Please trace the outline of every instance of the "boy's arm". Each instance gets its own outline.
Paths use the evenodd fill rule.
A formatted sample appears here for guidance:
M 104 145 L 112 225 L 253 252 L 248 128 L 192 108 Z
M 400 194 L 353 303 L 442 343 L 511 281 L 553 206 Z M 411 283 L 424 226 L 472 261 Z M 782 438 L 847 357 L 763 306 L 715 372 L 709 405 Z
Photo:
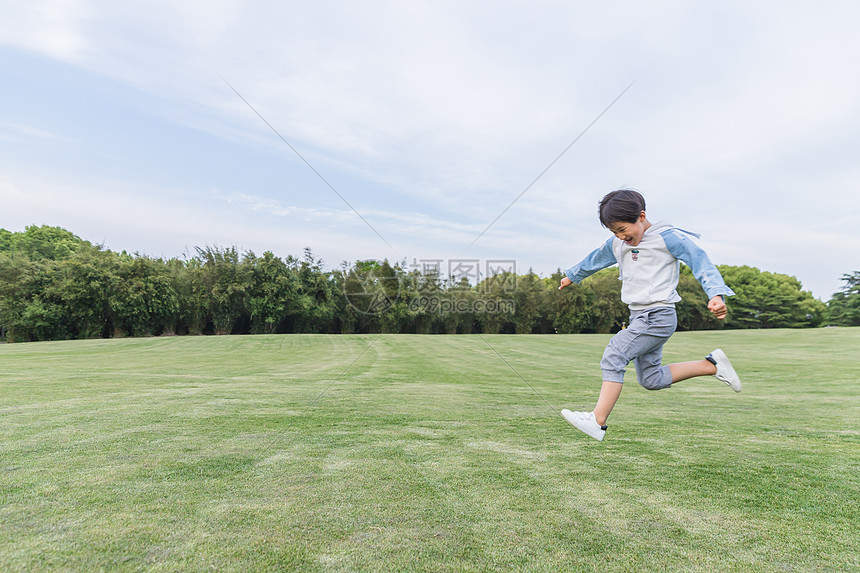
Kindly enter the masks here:
M 601 247 L 593 251 L 577 264 L 565 271 L 566 279 L 562 279 L 560 289 L 571 284 L 577 284 L 587 277 L 604 268 L 611 266 L 617 262 L 612 246 L 613 244 L 613 238 L 609 238 Z
M 683 233 L 675 229 L 671 229 L 660 233 L 669 251 L 673 256 L 682 261 L 690 267 L 694 276 L 700 284 L 710 300 L 709 310 L 713 303 L 716 308 L 720 305 L 714 302 L 715 297 L 733 296 L 735 294 L 725 283 L 720 273 L 710 260 L 704 250 L 694 243 Z M 721 312 L 724 317 L 725 313 L 723 301 Z

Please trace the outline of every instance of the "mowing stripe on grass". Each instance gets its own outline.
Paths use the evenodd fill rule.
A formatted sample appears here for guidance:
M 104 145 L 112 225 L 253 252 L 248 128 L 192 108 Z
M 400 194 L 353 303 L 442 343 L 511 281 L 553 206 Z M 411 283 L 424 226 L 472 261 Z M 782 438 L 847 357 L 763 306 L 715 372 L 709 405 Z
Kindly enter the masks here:
M 312 408 L 321 397 L 352 367 L 379 339 L 381 335 L 381 332 L 369 345 L 365 347 L 359 355 L 327 386 L 309 405 L 307 409 Z
M 553 405 L 524 378 L 491 344 L 478 332 L 475 332 L 495 354 L 536 394 L 543 399 L 543 400 L 555 414 L 558 410 Z

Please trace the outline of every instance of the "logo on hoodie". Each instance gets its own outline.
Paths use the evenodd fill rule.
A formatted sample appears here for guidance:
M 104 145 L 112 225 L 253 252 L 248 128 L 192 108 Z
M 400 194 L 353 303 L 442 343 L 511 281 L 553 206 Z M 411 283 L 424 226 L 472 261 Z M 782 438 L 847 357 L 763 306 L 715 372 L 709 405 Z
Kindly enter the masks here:
M 635 249 L 631 251 L 632 253 L 632 260 L 635 261 L 633 262 L 638 261 L 639 250 Z

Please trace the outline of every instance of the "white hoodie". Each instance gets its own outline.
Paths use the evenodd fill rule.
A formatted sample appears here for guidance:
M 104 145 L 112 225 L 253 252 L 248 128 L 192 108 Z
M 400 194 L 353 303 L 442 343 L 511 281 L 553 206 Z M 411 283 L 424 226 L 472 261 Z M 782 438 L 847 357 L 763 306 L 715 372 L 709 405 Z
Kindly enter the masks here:
M 567 270 L 566 274 L 571 281 L 577 284 L 591 274 L 618 263 L 622 285 L 621 299 L 632 311 L 658 307 L 672 307 L 682 299 L 677 292 L 681 261 L 688 265 L 710 299 L 718 295 L 731 296 L 735 293 L 726 286 L 719 272 L 702 249 L 690 240 L 687 235 L 699 236 L 674 227 L 667 222 L 656 222 L 647 229 L 638 245 L 632 246 L 614 236 L 580 262 Z

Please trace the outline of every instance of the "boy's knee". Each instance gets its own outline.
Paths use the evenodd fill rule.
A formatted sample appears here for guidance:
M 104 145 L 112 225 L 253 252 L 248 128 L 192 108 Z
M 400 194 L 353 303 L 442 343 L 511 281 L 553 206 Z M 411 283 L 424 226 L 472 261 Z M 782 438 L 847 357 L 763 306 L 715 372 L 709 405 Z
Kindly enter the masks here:
M 619 352 L 610 344 L 605 350 L 602 358 L 600 362 L 600 367 L 603 372 L 610 371 L 624 373 L 629 360 Z
M 626 370 L 623 365 L 609 361 L 602 360 L 600 365 L 602 374 L 602 380 L 613 382 L 623 383 Z
M 650 370 L 646 373 L 638 378 L 639 384 L 647 390 L 660 390 L 671 386 L 672 382 L 671 373 L 667 366 Z

